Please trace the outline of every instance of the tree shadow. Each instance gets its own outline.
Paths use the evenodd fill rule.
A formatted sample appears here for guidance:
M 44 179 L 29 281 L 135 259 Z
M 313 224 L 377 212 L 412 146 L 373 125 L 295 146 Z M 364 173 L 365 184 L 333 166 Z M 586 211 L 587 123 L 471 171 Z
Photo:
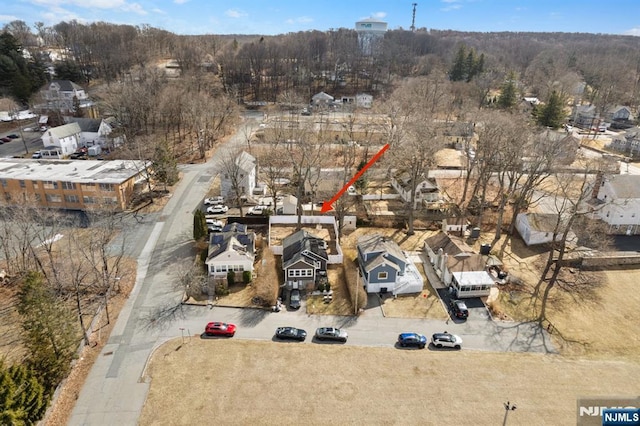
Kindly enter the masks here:
M 246 327 L 253 327 L 257 325 L 264 320 L 267 316 L 271 314 L 271 311 L 260 308 L 246 308 L 241 310 L 239 324 Z

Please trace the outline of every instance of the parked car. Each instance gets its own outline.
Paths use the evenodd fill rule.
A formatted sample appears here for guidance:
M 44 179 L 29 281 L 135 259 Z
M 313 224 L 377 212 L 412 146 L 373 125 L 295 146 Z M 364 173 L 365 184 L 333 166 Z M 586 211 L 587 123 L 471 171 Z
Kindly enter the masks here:
M 32 154 L 32 158 L 35 159 L 41 159 L 42 157 L 42 155 L 40 151 L 36 151 Z
M 410 332 L 402 333 L 398 336 L 398 344 L 402 347 L 417 347 L 422 349 L 426 346 L 427 342 L 427 338 L 423 335 L 418 333 Z
M 262 205 L 257 205 L 249 208 L 248 212 L 247 210 L 247 215 L 262 215 L 268 210 L 268 206 Z
M 433 334 L 431 342 L 435 347 L 439 348 L 444 347 L 448 347 L 458 349 L 460 349 L 462 344 L 462 340 L 459 336 L 451 334 L 445 331 L 444 333 L 437 333 Z
M 343 342 L 347 341 L 348 336 L 347 331 L 332 327 L 322 327 L 317 329 L 315 335 L 316 339 L 321 340 L 331 340 Z
M 301 115 L 305 116 L 309 116 L 311 115 L 311 111 L 307 108 L 303 108 L 301 112 Z
M 214 225 L 207 225 L 208 233 L 218 233 L 223 231 L 223 227 L 222 226 Z
M 215 196 L 213 197 L 205 198 L 204 203 L 206 205 L 222 205 L 224 202 L 224 200 L 222 196 Z
M 300 308 L 301 304 L 300 303 L 301 299 L 301 295 L 299 290 L 297 289 L 293 289 L 290 294 L 289 301 L 289 307 L 296 310 Z
M 209 218 L 205 219 L 205 224 L 206 222 L 207 226 L 216 226 L 223 227 L 223 222 L 219 220 L 212 218 Z
M 41 126 L 39 130 L 42 132 L 44 132 L 48 130 L 48 126 Z
M 469 315 L 469 312 L 465 302 L 461 300 L 450 300 L 449 303 L 452 315 L 458 318 L 463 319 L 467 319 Z
M 18 139 L 20 136 L 16 134 L 9 134 L 7 137 L 10 139 Z
M 32 127 L 26 127 L 28 128 L 24 128 L 23 131 L 26 132 L 34 132 L 36 129 Z
M 214 214 L 222 214 L 227 212 L 229 208 L 225 205 L 215 205 L 207 208 L 207 213 Z
M 205 332 L 206 336 L 217 336 L 234 337 L 236 330 L 236 325 L 230 323 L 218 322 L 210 322 L 206 325 Z
M 307 333 L 305 330 L 292 327 L 278 327 L 276 330 L 275 335 L 277 338 L 285 340 L 294 340 L 303 341 L 306 339 Z
M 0 141 L 2 141 L 4 143 L 11 142 L 11 139 L 7 137 L 2 137 L 1 139 L 0 137 Z
M 70 154 L 69 158 L 72 159 L 86 159 L 88 155 L 87 154 L 86 152 L 75 152 L 71 154 Z

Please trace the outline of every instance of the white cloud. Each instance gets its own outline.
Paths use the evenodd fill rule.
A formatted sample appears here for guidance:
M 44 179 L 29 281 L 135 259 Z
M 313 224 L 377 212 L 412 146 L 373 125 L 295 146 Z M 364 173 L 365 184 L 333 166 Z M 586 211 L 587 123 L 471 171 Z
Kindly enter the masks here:
M 151 9 L 151 11 L 157 14 L 166 15 L 167 13 L 167 12 L 163 10 L 158 8 L 153 8 L 155 9 Z
M 376 12 L 371 15 L 372 18 L 380 19 L 384 19 L 387 15 L 387 13 L 385 12 Z
M 183 4 L 189 1 L 190 0 L 174 0 L 174 3 L 179 4 Z
M 88 22 L 88 20 L 80 16 L 74 12 L 68 10 L 55 5 L 52 5 L 47 11 L 41 14 L 45 23 L 55 24 L 63 21 L 67 21 L 75 20 L 83 24 Z
M 132 12 L 136 13 L 140 15 L 146 15 L 148 14 L 140 4 L 136 3 L 133 3 L 129 4 L 125 4 L 121 9 L 128 12 Z
M 624 35 L 639 36 L 640 36 L 640 27 L 636 27 L 631 29 L 630 29 L 623 32 Z
M 226 11 L 225 10 L 225 15 L 231 18 L 239 18 L 246 17 L 247 15 L 247 13 L 237 9 L 230 9 Z
M 440 9 L 441 11 L 446 12 L 462 9 L 462 5 L 457 4 L 453 4 L 450 6 L 448 6 Z
M 0 22 L 10 22 L 19 19 L 15 16 L 11 15 L 0 15 Z
M 301 16 L 301 17 L 287 19 L 285 22 L 288 24 L 305 24 L 310 23 L 314 21 L 313 18 L 305 16 Z
M 129 3 L 125 0 L 29 0 L 31 3 L 52 8 L 58 7 L 59 8 L 65 5 L 74 6 L 90 9 L 118 9 L 129 12 L 132 12 L 143 15 L 148 14 L 139 3 Z

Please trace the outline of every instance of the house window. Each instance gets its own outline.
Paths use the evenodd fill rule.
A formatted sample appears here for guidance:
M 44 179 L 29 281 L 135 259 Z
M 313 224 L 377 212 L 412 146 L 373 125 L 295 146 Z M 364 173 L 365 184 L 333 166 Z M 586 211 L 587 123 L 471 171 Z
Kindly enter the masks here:
M 44 189 L 58 189 L 58 183 L 55 181 L 43 181 L 43 185 Z
M 62 182 L 62 188 L 68 190 L 76 189 L 76 184 L 73 182 Z
M 66 203 L 78 203 L 79 200 L 77 195 L 65 195 L 64 198 Z
M 117 203 L 117 198 L 115 197 L 103 197 L 103 203 L 107 205 L 112 205 Z
M 386 272 L 379 272 L 378 275 L 378 280 L 384 280 L 388 279 L 388 273 Z
M 81 186 L 82 190 L 93 191 L 95 190 L 95 183 L 82 183 Z
M 47 202 L 54 203 L 58 203 L 62 201 L 62 197 L 60 195 L 56 194 L 46 194 L 46 198 Z
M 114 185 L 109 183 L 100 183 L 99 186 L 100 190 L 103 191 L 110 192 L 114 191 Z
M 84 204 L 95 204 L 96 202 L 94 197 L 87 196 L 83 196 L 83 200 Z

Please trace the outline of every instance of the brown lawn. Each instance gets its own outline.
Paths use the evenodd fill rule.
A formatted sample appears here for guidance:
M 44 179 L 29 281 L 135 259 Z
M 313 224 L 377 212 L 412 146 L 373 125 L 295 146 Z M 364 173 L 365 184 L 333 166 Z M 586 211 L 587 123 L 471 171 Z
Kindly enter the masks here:
M 517 405 L 517 410 L 509 414 L 509 424 L 528 425 L 549 425 L 576 424 L 576 398 L 584 396 L 617 395 L 637 396 L 640 391 L 640 365 L 631 363 L 568 359 L 557 356 L 531 354 L 402 350 L 376 347 L 356 347 L 326 344 L 293 344 L 232 340 L 202 340 L 194 336 L 183 345 L 180 339 L 169 341 L 155 352 L 148 371 L 151 381 L 149 394 L 140 418 L 140 425 L 210 424 L 229 425 L 307 424 L 312 425 L 380 424 L 459 424 L 490 425 L 501 424 L 505 412 L 503 405 L 507 400 Z

